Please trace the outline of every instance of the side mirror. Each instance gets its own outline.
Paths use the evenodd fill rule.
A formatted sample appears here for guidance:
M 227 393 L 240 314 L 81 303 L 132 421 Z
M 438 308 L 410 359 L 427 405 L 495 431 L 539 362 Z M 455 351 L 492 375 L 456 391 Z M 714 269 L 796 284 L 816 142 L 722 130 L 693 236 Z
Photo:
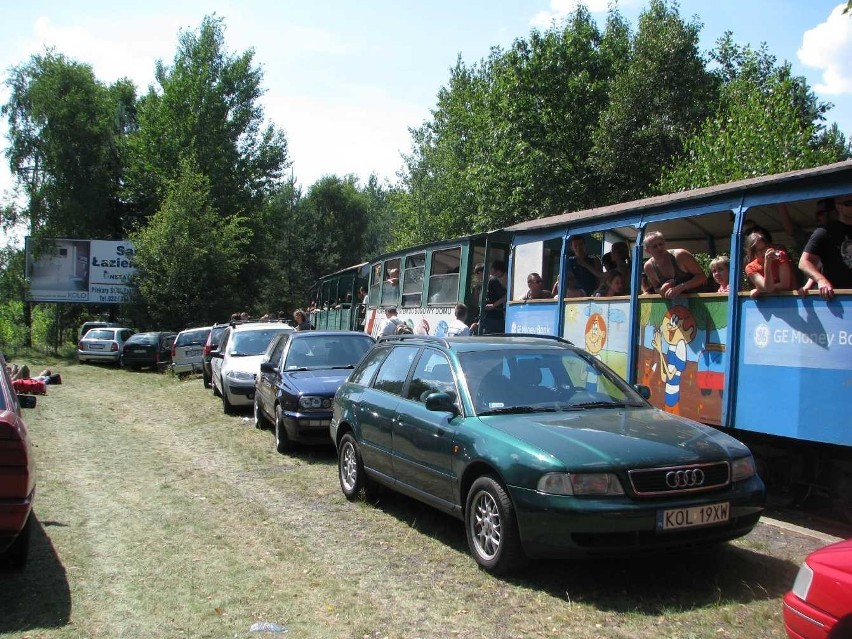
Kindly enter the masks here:
M 224 355 L 225 354 L 218 350 L 215 350 L 210 353 L 211 358 L 223 359 Z
M 455 416 L 461 414 L 454 402 L 454 398 L 449 393 L 443 392 L 436 392 L 428 395 L 425 400 L 425 405 L 428 410 L 439 412 L 447 412 L 451 413 Z
M 260 365 L 260 369 L 261 373 L 276 374 L 276 366 L 272 362 L 268 360 L 263 360 Z
M 638 385 L 634 385 L 634 388 L 642 398 L 646 400 L 646 401 L 650 399 L 651 395 L 651 391 L 648 386 L 642 385 L 636 384 Z
M 18 395 L 18 401 L 21 408 L 35 408 L 37 403 L 37 398 L 32 395 Z

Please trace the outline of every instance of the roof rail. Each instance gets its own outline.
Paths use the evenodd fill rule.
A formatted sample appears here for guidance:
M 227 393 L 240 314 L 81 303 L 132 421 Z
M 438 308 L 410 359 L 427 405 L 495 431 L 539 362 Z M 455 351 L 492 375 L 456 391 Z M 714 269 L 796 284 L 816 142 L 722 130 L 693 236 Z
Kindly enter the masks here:
M 391 340 L 398 341 L 421 341 L 436 342 L 449 349 L 450 345 L 449 343 L 445 338 L 428 335 L 406 334 L 397 335 L 392 334 L 393 335 L 379 336 L 376 342 L 382 342 Z
M 573 342 L 558 336 L 545 334 L 525 333 L 490 333 L 483 335 L 479 335 L 476 337 L 516 337 L 535 338 L 548 339 L 572 346 L 576 346 Z

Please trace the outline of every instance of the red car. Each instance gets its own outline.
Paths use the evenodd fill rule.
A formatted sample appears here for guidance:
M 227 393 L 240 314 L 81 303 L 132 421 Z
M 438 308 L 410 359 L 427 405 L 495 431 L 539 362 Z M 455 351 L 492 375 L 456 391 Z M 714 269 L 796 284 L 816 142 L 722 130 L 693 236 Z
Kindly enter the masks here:
M 34 408 L 37 399 L 31 395 L 16 395 L 12 387 L 5 361 L 0 354 L 0 566 L 15 569 L 21 569 L 26 564 L 33 518 L 31 514 L 35 492 L 35 470 L 32 446 L 26 426 L 21 418 L 21 407 Z
M 829 545 L 808 555 L 799 571 L 792 590 L 785 595 L 783 602 L 783 613 L 786 631 L 790 639 L 844 639 L 852 637 L 852 539 Z

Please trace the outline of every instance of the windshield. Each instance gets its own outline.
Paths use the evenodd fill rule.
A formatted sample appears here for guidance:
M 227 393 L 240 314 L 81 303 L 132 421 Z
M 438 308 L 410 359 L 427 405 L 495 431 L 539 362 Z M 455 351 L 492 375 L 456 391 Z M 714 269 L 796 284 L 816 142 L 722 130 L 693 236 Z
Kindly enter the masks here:
M 231 338 L 228 347 L 229 353 L 234 356 L 251 356 L 263 354 L 267 348 L 273 337 L 287 330 L 283 327 L 275 328 L 261 329 L 235 332 Z
M 459 354 L 459 358 L 476 411 L 479 415 L 503 413 L 579 410 L 587 408 L 611 408 L 629 406 L 647 406 L 646 402 L 622 380 L 594 358 L 569 349 L 530 349 L 521 350 L 483 351 Z
M 342 368 L 353 367 L 358 363 L 365 352 L 370 349 L 374 341 L 365 335 L 354 335 L 312 336 L 306 335 L 293 338 L 284 365 L 284 370 L 331 368 Z

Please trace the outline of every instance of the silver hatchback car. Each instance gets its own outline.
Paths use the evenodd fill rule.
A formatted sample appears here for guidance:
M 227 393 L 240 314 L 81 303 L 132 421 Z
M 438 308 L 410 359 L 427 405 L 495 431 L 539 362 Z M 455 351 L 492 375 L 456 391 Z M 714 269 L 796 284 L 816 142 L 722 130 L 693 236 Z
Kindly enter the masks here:
M 92 328 L 78 342 L 77 354 L 79 362 L 103 362 L 119 364 L 123 344 L 134 333 L 133 329 L 117 327 L 119 328 Z
M 177 336 L 172 346 L 172 367 L 175 374 L 181 375 L 202 371 L 203 355 L 203 350 L 211 330 L 209 326 L 180 331 Z

